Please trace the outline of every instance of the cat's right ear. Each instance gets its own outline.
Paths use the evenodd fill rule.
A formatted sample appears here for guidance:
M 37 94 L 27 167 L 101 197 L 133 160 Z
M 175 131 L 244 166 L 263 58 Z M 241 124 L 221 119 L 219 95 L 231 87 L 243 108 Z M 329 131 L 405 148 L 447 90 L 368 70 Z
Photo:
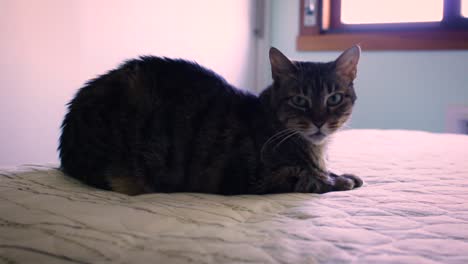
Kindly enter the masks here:
M 272 77 L 275 81 L 283 77 L 294 74 L 295 70 L 296 72 L 296 67 L 293 62 L 292 62 L 284 55 L 277 49 L 273 47 L 271 47 L 269 52 L 270 64 L 271 62 Z

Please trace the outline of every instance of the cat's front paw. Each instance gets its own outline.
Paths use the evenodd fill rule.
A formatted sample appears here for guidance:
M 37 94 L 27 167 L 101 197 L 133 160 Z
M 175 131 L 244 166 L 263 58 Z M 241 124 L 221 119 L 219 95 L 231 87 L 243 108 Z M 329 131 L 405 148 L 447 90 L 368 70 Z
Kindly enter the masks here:
M 363 184 L 363 180 L 359 177 L 355 175 L 351 174 L 344 174 L 340 176 L 343 177 L 350 179 L 354 182 L 354 187 L 352 188 L 357 188 L 362 186 Z
M 351 190 L 362 186 L 363 185 L 363 181 L 357 176 L 350 174 L 344 174 L 340 175 L 332 174 L 330 176 L 332 177 L 333 181 L 333 189 L 337 191 Z

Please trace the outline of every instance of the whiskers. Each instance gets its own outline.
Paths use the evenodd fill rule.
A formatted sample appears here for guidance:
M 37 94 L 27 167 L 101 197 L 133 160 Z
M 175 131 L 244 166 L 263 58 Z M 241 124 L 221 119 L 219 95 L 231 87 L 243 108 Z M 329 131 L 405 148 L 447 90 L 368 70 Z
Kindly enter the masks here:
M 261 160 L 264 161 L 264 153 L 268 145 L 276 142 L 275 146 L 271 149 L 275 150 L 283 143 L 287 140 L 297 135 L 301 134 L 302 130 L 301 128 L 287 128 L 285 129 L 280 131 L 275 134 L 268 139 L 262 146 L 260 156 L 261 156 Z
M 352 129 L 351 125 L 351 121 L 350 119 L 346 119 L 348 120 L 344 121 L 338 129 L 339 131 L 348 129 Z
M 339 126 L 338 130 L 343 130 L 350 129 L 352 128 L 350 124 L 351 124 L 351 119 L 348 117 L 351 115 L 351 111 L 348 111 L 343 114 L 344 121 L 342 122 L 341 123 L 340 128 Z
M 340 128 L 340 130 L 348 129 L 352 129 L 352 128 L 348 122 L 345 122 Z
M 346 118 L 333 122 L 329 125 L 329 129 L 335 132 L 336 131 L 340 131 L 353 128 L 350 126 L 351 120 L 347 118 L 348 114 L 347 116 L 346 114 Z
M 288 139 L 292 137 L 301 133 L 300 131 L 297 131 L 293 132 L 284 137 L 282 140 L 273 147 L 274 151 L 276 149 L 284 142 Z

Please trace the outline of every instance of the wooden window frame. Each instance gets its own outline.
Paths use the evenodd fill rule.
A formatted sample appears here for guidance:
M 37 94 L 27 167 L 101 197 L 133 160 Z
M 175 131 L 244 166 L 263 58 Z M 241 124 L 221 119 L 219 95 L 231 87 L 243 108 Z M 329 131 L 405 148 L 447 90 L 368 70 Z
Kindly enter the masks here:
M 374 24 L 348 25 L 341 23 L 341 0 L 316 0 L 315 26 L 305 26 L 305 0 L 300 0 L 300 30 L 297 39 L 297 50 L 302 51 L 333 50 L 343 50 L 355 44 L 360 44 L 363 49 L 368 50 L 459 50 L 468 49 L 468 18 L 461 17 L 461 0 L 444 0 L 443 20 L 439 22 L 403 23 L 393 24 Z

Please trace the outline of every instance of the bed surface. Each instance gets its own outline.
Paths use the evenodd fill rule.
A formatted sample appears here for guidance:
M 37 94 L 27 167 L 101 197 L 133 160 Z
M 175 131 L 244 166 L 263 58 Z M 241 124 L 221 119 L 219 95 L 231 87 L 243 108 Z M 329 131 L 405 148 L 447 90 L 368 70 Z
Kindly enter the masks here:
M 366 183 L 362 188 L 346 192 L 334 192 L 321 195 L 313 194 L 290 194 L 255 196 L 222 196 L 184 193 L 176 194 L 152 194 L 133 197 L 94 189 L 83 185 L 46 166 L 25 166 L 14 169 L 0 171 L 0 263 L 468 263 L 468 136 L 407 131 L 347 130 L 336 135 L 329 149 L 329 164 L 335 171 L 353 173 L 362 177 Z

